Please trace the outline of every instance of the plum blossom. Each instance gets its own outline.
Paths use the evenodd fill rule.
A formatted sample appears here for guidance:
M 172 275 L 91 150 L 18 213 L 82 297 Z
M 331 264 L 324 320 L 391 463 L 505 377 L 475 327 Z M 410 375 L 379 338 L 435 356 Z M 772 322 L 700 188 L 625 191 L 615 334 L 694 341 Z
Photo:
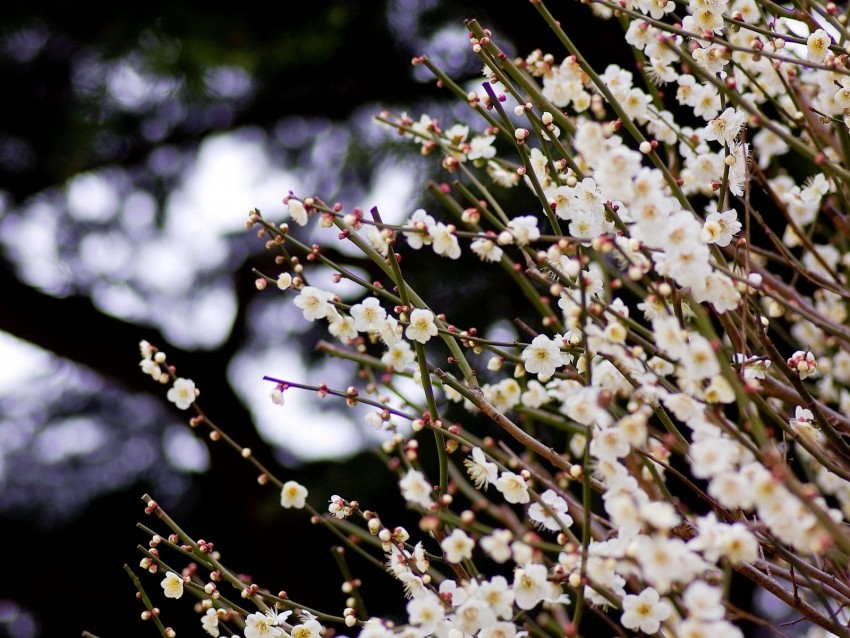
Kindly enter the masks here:
M 433 337 L 437 335 L 437 325 L 434 321 L 434 313 L 425 308 L 416 308 L 410 315 L 410 323 L 404 332 L 404 336 L 420 343 L 427 343 Z
M 178 409 L 185 410 L 189 408 L 195 400 L 198 393 L 195 385 L 192 380 L 183 378 L 177 378 L 174 383 L 167 393 L 167 399 L 175 404 Z
M 529 372 L 537 375 L 544 380 L 553 376 L 558 367 L 562 366 L 564 362 L 560 348 L 557 341 L 541 333 L 533 339 L 530 345 L 525 348 L 521 355 L 525 369 Z
M 639 630 L 647 634 L 653 634 L 659 631 L 661 623 L 672 614 L 672 607 L 669 602 L 660 599 L 658 592 L 653 587 L 648 587 L 638 595 L 626 595 L 623 601 L 623 614 L 621 618 L 622 625 L 628 629 Z
M 178 599 L 183 596 L 184 586 L 184 582 L 181 576 L 172 571 L 169 571 L 161 582 L 161 587 L 163 588 L 164 594 L 167 598 Z
M 477 489 L 487 488 L 490 483 L 497 480 L 498 473 L 498 469 L 495 463 L 487 461 L 483 451 L 479 447 L 472 448 L 471 456 L 464 461 L 468 473 L 473 483 Z
M 300 509 L 304 507 L 308 493 L 307 489 L 303 486 L 295 481 L 290 480 L 284 483 L 281 492 L 281 506 L 285 508 L 291 508 Z

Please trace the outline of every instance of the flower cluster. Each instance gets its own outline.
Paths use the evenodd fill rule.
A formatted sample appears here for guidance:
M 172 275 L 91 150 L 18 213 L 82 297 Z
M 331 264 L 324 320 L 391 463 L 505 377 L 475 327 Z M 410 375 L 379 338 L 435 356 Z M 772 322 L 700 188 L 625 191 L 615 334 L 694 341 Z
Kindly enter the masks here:
M 772 593 L 814 628 L 846 636 L 842 609 L 850 605 L 850 443 L 850 331 L 846 328 L 850 247 L 850 59 L 838 43 L 850 40 L 846 22 L 833 4 L 799 8 L 760 0 L 596 1 L 590 7 L 603 20 L 617 15 L 639 62 L 634 71 L 613 63 L 600 71 L 589 64 L 543 1 L 532 3 L 568 50 L 560 56 L 539 51 L 512 60 L 480 24 L 469 22 L 471 49 L 485 69 L 482 89 L 467 93 L 426 58 L 416 58 L 483 119 L 481 127 L 384 112 L 377 119 L 440 160 L 455 182 L 429 186 L 435 209 L 406 212 L 402 224 L 385 223 L 380 215 L 291 193 L 283 200 L 292 223 L 333 229 L 326 243 L 347 242 L 373 262 L 381 278 L 367 283 L 333 253 L 253 211 L 248 218 L 285 270 L 261 275 L 257 285 L 290 298 L 307 322 L 325 321 L 331 338 L 321 350 L 351 363 L 369 383 L 341 390 L 270 377 L 272 401 L 282 406 L 284 390 L 305 389 L 371 409 L 365 420 L 378 437 L 400 499 L 420 520 L 416 533 L 389 523 L 398 515 L 376 512 L 335 494 L 314 510 L 301 484 L 276 479 L 245 450 L 226 439 L 280 491 L 280 506 L 303 510 L 395 577 L 406 596 L 401 623 L 367 615 L 354 577 L 345 579 L 346 605 L 342 613 L 310 612 L 293 625 L 284 609 L 306 612 L 307 605 L 267 593 L 225 569 L 209 543 L 180 538 L 199 566 L 181 579 L 171 570 L 161 586 L 174 599 L 189 587 L 203 599 L 202 627 L 215 637 L 222 626 L 252 636 L 313 637 L 335 624 L 363 637 L 590 635 L 594 615 L 630 631 L 667 636 L 743 636 L 747 602 L 728 594 L 741 579 Z M 490 329 L 505 317 L 469 317 L 459 308 L 441 308 L 438 278 L 409 277 L 410 255 L 454 269 L 468 249 L 479 268 L 526 303 L 510 338 Z M 165 356 L 143 343 L 143 372 L 173 382 L 167 397 L 183 410 L 197 399 L 194 384 L 163 368 Z M 363 294 L 339 294 L 310 284 L 301 254 L 360 286 Z M 228 580 L 259 609 L 251 613 L 223 597 L 215 582 Z M 508 187 L 526 204 L 517 211 L 501 206 L 499 194 Z

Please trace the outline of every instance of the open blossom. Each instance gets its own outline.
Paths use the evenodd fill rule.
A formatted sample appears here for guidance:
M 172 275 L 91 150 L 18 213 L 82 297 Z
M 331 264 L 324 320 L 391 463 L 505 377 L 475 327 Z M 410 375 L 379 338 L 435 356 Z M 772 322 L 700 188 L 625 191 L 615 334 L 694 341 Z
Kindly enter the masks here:
M 470 160 L 487 159 L 495 158 L 496 150 L 492 145 L 496 138 L 491 135 L 486 136 L 477 136 L 472 138 L 469 143 L 469 150 L 466 157 Z
M 183 578 L 174 572 L 168 572 L 165 577 L 161 582 L 161 586 L 164 590 L 164 594 L 167 598 L 178 599 L 183 595 L 184 585 Z
M 525 369 L 532 374 L 537 374 L 542 379 L 547 379 L 554 375 L 555 371 L 564 363 L 561 351 L 556 340 L 550 339 L 547 335 L 540 334 L 533 339 L 530 345 L 524 349 L 521 355 Z
M 531 242 L 536 241 L 540 236 L 540 232 L 537 225 L 537 219 L 533 216 L 521 216 L 513 219 L 508 223 L 508 227 L 512 229 L 513 241 L 520 247 L 524 246 Z
M 462 529 L 455 528 L 450 535 L 446 537 L 441 541 L 440 546 L 444 553 L 445 559 L 450 563 L 459 563 L 464 560 L 472 558 L 472 553 L 475 543 Z
M 506 501 L 510 503 L 525 503 L 529 502 L 530 498 L 528 491 L 528 487 L 523 477 L 515 473 L 506 471 L 502 473 L 496 481 L 495 486 L 504 496 Z
M 531 563 L 516 568 L 514 575 L 513 589 L 517 607 L 524 610 L 529 610 L 535 607 L 538 603 L 551 596 L 552 589 L 548 580 L 548 574 L 545 565 L 538 563 Z
M 416 230 L 403 232 L 409 246 L 414 249 L 420 249 L 424 245 L 430 245 L 432 241 L 430 231 L 436 224 L 436 220 L 423 209 L 417 209 L 407 221 L 405 225 Z
M 209 608 L 201 619 L 202 627 L 206 632 L 214 638 L 218 638 L 220 631 L 218 627 L 219 623 L 218 615 L 216 609 L 212 608 Z
M 429 635 L 435 631 L 438 623 L 445 617 L 445 611 L 442 603 L 439 597 L 432 593 L 427 592 L 420 596 L 416 597 L 409 601 L 406 608 L 409 620 L 411 624 L 418 626 L 424 635 Z
M 281 505 L 285 508 L 293 508 L 300 509 L 304 507 L 308 493 L 307 489 L 295 481 L 289 481 L 284 484 L 281 493 Z
M 320 638 L 322 630 L 322 627 L 318 620 L 314 618 L 308 618 L 300 624 L 294 626 L 290 632 L 291 638 Z
M 461 256 L 461 251 L 457 237 L 455 234 L 455 226 L 437 223 L 430 230 L 432 241 L 432 248 L 436 254 L 447 257 L 451 259 L 457 259 Z
M 246 616 L 244 630 L 245 638 L 280 638 L 285 635 L 282 628 L 276 626 L 277 618 L 261 612 L 255 612 Z
M 361 302 L 352 306 L 349 311 L 351 316 L 354 320 L 354 325 L 355 329 L 361 332 L 378 331 L 382 329 L 386 321 L 387 314 L 385 309 L 380 305 L 380 301 L 374 297 L 368 297 Z
M 528 508 L 528 515 L 530 519 L 538 523 L 543 527 L 552 531 L 560 531 L 562 527 L 570 527 L 573 523 L 573 519 L 567 512 L 568 509 L 566 501 L 555 493 L 552 489 L 547 489 L 540 497 L 541 501 L 551 510 L 551 514 L 539 503 L 535 502 Z
M 183 378 L 178 378 L 174 383 L 172 387 L 167 393 L 167 399 L 175 404 L 179 409 L 184 410 L 189 408 L 195 400 L 197 394 L 195 385 L 192 380 Z
M 301 201 L 291 198 L 288 203 L 288 211 L 291 219 L 301 226 L 306 226 L 308 219 L 308 214 L 305 207 Z
M 480 539 L 479 545 L 492 559 L 498 563 L 503 563 L 511 559 L 511 543 L 514 538 L 513 534 L 509 530 L 501 529 L 496 529 L 491 534 Z
M 405 333 L 406 338 L 422 343 L 425 343 L 438 334 L 438 329 L 434 320 L 434 314 L 430 310 L 417 308 L 412 311 L 410 315 L 410 321 Z
M 483 451 L 476 446 L 472 451 L 472 455 L 464 461 L 468 473 L 476 488 L 480 489 L 488 486 L 490 482 L 494 482 L 497 478 L 498 474 L 498 469 L 495 463 L 487 461 Z
M 808 61 L 819 64 L 824 62 L 829 51 L 829 47 L 832 43 L 828 34 L 822 29 L 818 29 L 807 37 L 807 57 Z
M 305 286 L 293 302 L 302 311 L 304 318 L 308 321 L 313 321 L 327 317 L 335 310 L 331 302 L 334 294 L 312 286 Z
M 473 241 L 470 245 L 470 249 L 484 262 L 496 262 L 501 260 L 504 251 L 498 246 L 494 239 L 488 238 L 480 238 Z
M 701 234 L 701 238 L 708 243 L 712 243 L 722 247 L 728 246 L 731 242 L 733 238 L 742 228 L 742 224 L 737 219 L 737 213 L 733 208 L 724 212 L 711 212 L 706 218 Z
M 628 629 L 639 630 L 647 634 L 654 634 L 659 630 L 661 622 L 670 616 L 672 612 L 672 606 L 665 600 L 661 600 L 657 591 L 653 587 L 645 588 L 639 595 L 626 595 L 623 601 L 623 614 L 621 618 L 622 625 Z
M 406 501 L 424 508 L 428 508 L 432 502 L 431 499 L 432 487 L 425 479 L 424 475 L 419 471 L 411 469 L 399 482 L 402 494 Z
M 733 146 L 736 138 L 746 121 L 746 114 L 731 107 L 728 107 L 720 116 L 715 118 L 708 123 L 705 128 L 703 138 L 706 142 L 715 140 L 720 142 L 726 146 Z

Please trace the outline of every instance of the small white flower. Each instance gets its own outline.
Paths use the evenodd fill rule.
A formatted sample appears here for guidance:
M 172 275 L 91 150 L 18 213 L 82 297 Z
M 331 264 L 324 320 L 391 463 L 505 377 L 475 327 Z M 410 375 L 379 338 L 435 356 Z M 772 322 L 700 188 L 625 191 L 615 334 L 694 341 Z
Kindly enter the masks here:
M 829 51 L 829 47 L 832 43 L 828 34 L 822 29 L 818 29 L 810 35 L 807 40 L 807 57 L 808 61 L 819 64 L 824 62 Z
M 495 136 L 477 136 L 471 139 L 468 147 L 470 147 L 466 157 L 470 160 L 485 159 L 492 159 L 496 154 L 496 150 L 492 145 L 495 140 Z
M 455 234 L 455 227 L 441 223 L 437 223 L 429 230 L 432 238 L 432 246 L 435 253 L 452 259 L 457 259 L 461 256 L 461 251 L 457 237 Z
M 423 595 L 413 599 L 407 604 L 406 609 L 410 623 L 419 627 L 425 636 L 435 632 L 438 623 L 445 617 L 445 611 L 442 603 L 439 597 L 434 594 L 428 592 Z
M 255 612 L 246 617 L 244 630 L 245 638 L 281 638 L 284 634 L 283 630 L 275 625 L 277 619 L 261 612 Z
M 525 348 L 521 355 L 525 369 L 532 374 L 536 374 L 543 380 L 550 378 L 563 363 L 563 359 L 561 351 L 556 341 L 543 334 L 539 334 L 533 339 L 530 345 Z
M 294 626 L 290 632 L 291 638 L 320 638 L 322 629 L 321 624 L 315 618 L 311 618 L 298 625 Z
M 504 495 L 506 501 L 510 503 L 525 503 L 529 502 L 530 498 L 528 491 L 528 487 L 523 477 L 517 474 L 507 471 L 502 473 L 495 483 L 495 487 Z
M 290 480 L 284 483 L 281 493 L 281 503 L 282 507 L 300 509 L 305 506 L 305 500 L 308 494 L 307 489 L 295 481 Z
M 333 297 L 331 293 L 312 286 L 304 286 L 294 301 L 295 306 L 302 310 L 304 318 L 308 321 L 313 321 L 327 317 L 335 310 L 330 302 Z
M 424 508 L 428 508 L 432 502 L 431 499 L 432 487 L 425 479 L 424 475 L 419 471 L 411 469 L 400 481 L 399 484 L 403 497 L 410 503 L 416 504 Z
M 658 592 L 650 586 L 638 595 L 626 595 L 623 601 L 623 614 L 621 618 L 622 625 L 628 629 L 639 630 L 647 634 L 653 634 L 658 632 L 661 622 L 671 615 L 672 608 L 669 602 L 660 599 Z
M 513 240 L 517 246 L 521 247 L 529 243 L 537 240 L 540 236 L 540 232 L 537 226 L 537 219 L 533 216 L 521 216 L 513 219 L 508 223 L 508 227 L 513 230 Z
M 302 202 L 293 198 L 289 200 L 288 207 L 288 211 L 291 218 L 300 226 L 306 226 L 308 219 L 308 214 Z
M 277 287 L 281 290 L 286 290 L 291 286 L 292 282 L 292 278 L 290 274 L 286 272 L 280 274 L 276 282 Z
M 167 399 L 175 404 L 179 409 L 184 410 L 189 408 L 195 400 L 197 394 L 195 385 L 192 380 L 183 378 L 178 378 L 174 383 L 172 387 L 167 393 Z
M 350 310 L 351 317 L 354 319 L 354 326 L 359 332 L 376 331 L 380 330 L 385 326 L 387 313 L 380 303 L 376 297 L 368 297 L 360 303 L 353 305 Z
M 545 566 L 539 563 L 530 563 L 515 570 L 513 588 L 517 607 L 523 610 L 530 610 L 551 594 L 551 588 L 547 578 L 547 570 Z
M 552 531 L 560 531 L 562 526 L 569 527 L 573 524 L 573 520 L 567 512 L 568 508 L 566 501 L 555 493 L 552 489 L 547 489 L 540 497 L 543 502 L 554 513 L 553 517 L 541 504 L 536 502 L 531 505 L 528 510 L 528 515 L 530 519 L 538 523 L 543 527 Z
M 218 615 L 216 609 L 212 608 L 209 608 L 201 619 L 202 627 L 206 632 L 214 638 L 218 638 L 220 631 L 218 627 L 219 621 Z
M 443 539 L 440 544 L 446 560 L 450 563 L 460 563 L 462 560 L 471 558 L 475 542 L 462 530 L 456 527 L 451 534 Z
M 184 585 L 183 578 L 174 572 L 168 572 L 165 577 L 161 582 L 161 585 L 167 598 L 178 599 L 183 595 Z
M 498 529 L 493 531 L 490 535 L 483 537 L 479 542 L 482 549 L 489 554 L 492 559 L 498 563 L 503 563 L 507 561 L 511 558 L 511 543 L 513 540 L 513 534 L 508 530 L 502 529 Z
M 498 474 L 498 469 L 495 463 L 487 461 L 483 451 L 476 446 L 472 451 L 472 455 L 464 461 L 467 471 L 475 486 L 478 489 L 486 488 L 490 482 L 494 482 L 497 478 Z
M 438 335 L 438 329 L 434 320 L 434 314 L 430 310 L 417 308 L 412 311 L 410 315 L 410 322 L 405 332 L 405 336 L 409 339 L 422 343 L 426 343 L 432 337 Z

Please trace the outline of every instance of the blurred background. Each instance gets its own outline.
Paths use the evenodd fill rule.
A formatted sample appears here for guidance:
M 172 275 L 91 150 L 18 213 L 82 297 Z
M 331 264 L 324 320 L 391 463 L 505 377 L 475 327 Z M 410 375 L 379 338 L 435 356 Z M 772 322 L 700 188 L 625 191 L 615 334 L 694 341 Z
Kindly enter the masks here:
M 457 80 L 477 89 L 483 77 L 470 51 L 463 19 L 474 17 L 493 30 L 505 50 L 524 54 L 539 47 L 559 55 L 562 50 L 528 3 L 422 0 L 291 2 L 279 20 L 249 3 L 224 9 L 198 2 L 74 3 L 5 1 L 0 32 L 0 325 L 0 529 L 5 546 L 0 585 L 0 635 L 14 636 L 157 635 L 154 627 L 138 619 L 142 608 L 122 567 L 140 562 L 136 545 L 147 541 L 135 524 L 145 520 L 140 495 L 150 493 L 193 535 L 215 542 L 227 565 L 308 604 L 341 612 L 344 599 L 328 548 L 333 538 L 315 533 L 300 514 L 280 509 L 278 493 L 258 486 L 251 467 L 229 449 L 208 444 L 185 424 L 187 416 L 165 400 L 165 389 L 140 372 L 138 342 L 146 338 L 201 389 L 201 405 L 209 416 L 283 478 L 308 484 L 315 505 L 341 491 L 377 510 L 392 508 L 410 526 L 393 483 L 368 449 L 376 444 L 360 414 L 289 391 L 283 408 L 272 405 L 262 375 L 348 386 L 353 369 L 320 361 L 312 348 L 323 333 L 274 290 L 257 293 L 253 268 L 274 276 L 281 270 L 243 221 L 253 207 L 278 220 L 288 191 L 367 208 L 377 204 L 386 220 L 402 220 L 423 203 L 426 179 L 442 179 L 438 158 L 420 156 L 418 148 L 372 121 L 381 109 L 474 123 L 470 109 L 437 89 L 424 68 L 410 66 L 410 57 L 426 53 Z M 440 277 L 431 258 L 419 273 L 415 259 L 404 262 L 413 280 L 429 279 L 430 298 L 483 328 L 482 318 L 520 316 L 492 279 Z M 591 21 L 585 5 L 569 5 L 570 31 L 598 65 L 626 55 L 621 33 Z M 203 635 L 198 617 L 187 603 L 163 600 L 157 575 L 142 580 L 179 635 Z M 402 602 L 397 584 L 362 568 L 377 604 L 370 613 L 389 613 Z M 369 269 L 354 257 L 344 257 L 353 268 Z M 296 230 L 310 244 L 311 228 Z
M 134 528 L 144 517 L 140 495 L 150 492 L 194 535 L 215 541 L 232 567 L 314 604 L 330 585 L 314 575 L 334 568 L 327 550 L 331 540 L 280 509 L 277 493 L 257 486 L 253 471 L 229 449 L 211 448 L 185 425 L 186 417 L 165 400 L 165 389 L 138 371 L 138 341 L 147 338 L 201 388 L 203 408 L 212 418 L 284 477 L 303 481 L 318 504 L 345 485 L 354 497 L 399 498 L 382 492 L 386 476 L 366 450 L 373 442 L 361 417 L 341 411 L 290 391 L 283 409 L 271 404 L 263 374 L 347 386 L 349 370 L 325 365 L 312 354 L 317 336 L 281 294 L 256 292 L 252 268 L 279 273 L 259 239 L 243 227 L 247 212 L 254 207 L 276 220 L 288 191 L 366 207 L 377 205 L 392 219 L 403 219 L 421 202 L 425 175 L 438 176 L 436 162 L 372 122 L 381 109 L 469 118 L 468 110 L 437 89 L 423 69 L 410 67 L 411 56 L 426 53 L 459 80 L 481 80 L 478 66 L 470 54 L 462 19 L 474 16 L 497 30 L 507 24 L 520 48 L 538 47 L 541 27 L 530 5 L 430 0 L 286 2 L 282 20 L 250 4 L 220 9 L 198 2 L 81 3 L 5 1 L 0 34 L 0 285 L 0 525 L 5 546 L 0 589 L 0 634 L 23 638 L 66 635 L 155 635 L 155 628 L 139 621 L 141 606 L 121 565 L 137 566 L 145 536 Z M 162 606 L 178 633 L 201 634 L 199 619 L 182 603 Z M 158 600 L 160 576 L 142 580 Z

